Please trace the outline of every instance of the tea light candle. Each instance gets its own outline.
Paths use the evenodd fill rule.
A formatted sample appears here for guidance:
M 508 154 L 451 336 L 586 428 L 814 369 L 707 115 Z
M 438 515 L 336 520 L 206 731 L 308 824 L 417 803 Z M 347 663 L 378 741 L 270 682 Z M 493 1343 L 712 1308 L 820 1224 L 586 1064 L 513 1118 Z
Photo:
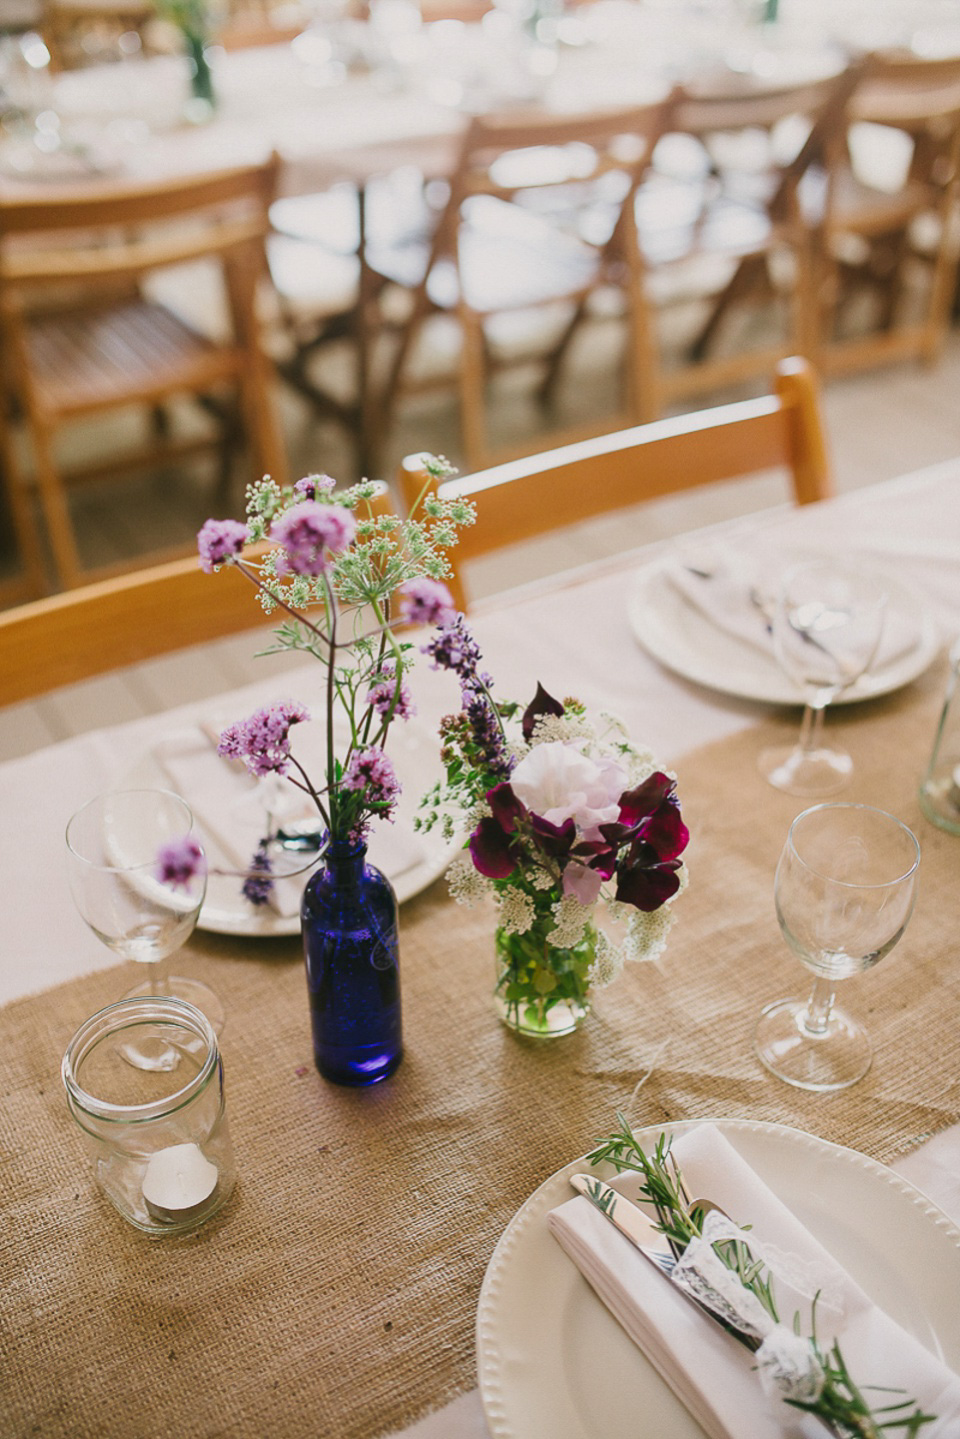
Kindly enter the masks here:
M 219 1169 L 205 1157 L 197 1144 L 190 1142 L 167 1147 L 154 1153 L 149 1159 L 142 1185 L 142 1193 L 151 1217 L 163 1222 L 183 1222 L 200 1216 L 214 1194 L 219 1180 Z

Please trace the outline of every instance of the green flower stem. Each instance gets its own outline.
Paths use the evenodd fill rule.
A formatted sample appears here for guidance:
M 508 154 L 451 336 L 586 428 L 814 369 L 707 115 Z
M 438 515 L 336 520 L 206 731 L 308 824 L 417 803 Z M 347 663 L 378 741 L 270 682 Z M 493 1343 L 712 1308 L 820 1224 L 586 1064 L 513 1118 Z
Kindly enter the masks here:
M 324 572 L 323 585 L 326 598 L 327 621 L 330 633 L 331 659 L 327 673 L 327 770 L 329 791 L 330 817 L 329 823 L 331 838 L 336 834 L 339 815 L 339 790 L 331 781 L 335 773 L 334 764 L 334 702 L 335 688 L 332 652 L 336 645 L 337 610 L 335 597 L 328 576 Z

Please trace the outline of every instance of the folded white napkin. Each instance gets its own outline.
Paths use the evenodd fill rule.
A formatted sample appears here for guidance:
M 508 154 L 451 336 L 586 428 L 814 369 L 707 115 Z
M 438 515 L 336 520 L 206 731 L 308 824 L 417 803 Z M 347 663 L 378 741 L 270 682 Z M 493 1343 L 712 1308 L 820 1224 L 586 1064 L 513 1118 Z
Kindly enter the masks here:
M 910 1397 L 938 1420 L 922 1430 L 926 1439 L 943 1439 L 960 1434 L 960 1379 L 873 1303 L 832 1256 L 796 1219 L 714 1126 L 704 1124 L 679 1138 L 672 1147 L 691 1194 L 709 1197 L 739 1223 L 751 1225 L 756 1244 L 781 1264 L 775 1287 L 781 1321 L 792 1327 L 794 1312 L 800 1310 L 803 1333 L 809 1334 L 811 1298 L 818 1288 L 817 1333 L 824 1348 L 837 1336 L 852 1376 L 858 1384 L 903 1388 L 905 1395 L 872 1395 L 876 1407 Z M 823 1426 L 764 1393 L 750 1353 L 678 1292 L 586 1198 L 578 1195 L 549 1213 L 550 1230 L 612 1313 L 711 1439 L 823 1439 Z M 637 1195 L 638 1175 L 624 1175 L 612 1182 L 625 1195 Z
M 312 800 L 283 778 L 272 776 L 258 782 L 240 761 L 225 760 L 215 752 L 219 725 L 201 725 L 169 737 L 154 748 L 154 757 L 172 787 L 189 802 L 212 867 L 246 873 L 260 840 L 266 832 L 268 813 L 275 826 L 290 827 L 300 821 L 320 820 Z M 393 880 L 423 859 L 423 844 L 407 823 L 374 825 L 368 852 L 369 860 Z M 314 857 L 287 850 L 282 857 L 288 871 L 301 870 L 296 876 L 285 879 L 279 874 L 269 900 L 271 907 L 285 919 L 298 914 L 303 887 Z M 324 728 L 308 722 L 295 727 L 290 736 L 298 760 L 315 781 L 324 771 Z M 245 903 L 238 893 L 243 879 L 237 878 L 238 906 Z
M 672 558 L 664 568 L 664 575 L 676 592 L 718 629 L 772 656 L 774 652 L 770 621 L 782 574 L 796 561 L 796 557 L 767 558 L 761 566 L 752 558 L 733 550 L 711 551 L 706 556 L 694 555 L 688 562 L 683 555 Z M 894 663 L 916 648 L 921 638 L 920 618 L 916 611 L 906 609 L 896 594 L 888 597 L 880 642 L 870 669 L 875 672 Z

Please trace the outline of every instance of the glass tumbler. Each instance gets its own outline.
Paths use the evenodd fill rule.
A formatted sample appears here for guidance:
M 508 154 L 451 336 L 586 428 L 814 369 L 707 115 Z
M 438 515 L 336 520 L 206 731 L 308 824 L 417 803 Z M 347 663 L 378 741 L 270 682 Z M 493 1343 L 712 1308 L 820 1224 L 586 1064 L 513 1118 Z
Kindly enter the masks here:
M 191 1003 L 168 996 L 143 996 L 112 1003 L 88 1019 L 71 1039 L 62 1063 L 62 1077 L 71 1114 L 82 1131 L 100 1189 L 125 1219 L 149 1235 L 177 1235 L 196 1228 L 220 1209 L 230 1195 L 236 1176 L 224 1104 L 222 1062 L 214 1030 L 206 1016 Z M 147 1039 L 176 1051 L 180 1059 L 172 1071 L 142 1070 L 130 1065 L 124 1053 L 131 1042 Z

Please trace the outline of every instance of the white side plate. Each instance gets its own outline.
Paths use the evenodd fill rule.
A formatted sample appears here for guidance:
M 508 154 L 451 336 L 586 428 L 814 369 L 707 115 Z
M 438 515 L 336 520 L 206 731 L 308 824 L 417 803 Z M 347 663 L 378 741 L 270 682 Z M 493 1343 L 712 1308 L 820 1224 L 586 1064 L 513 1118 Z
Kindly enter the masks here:
M 642 570 L 636 578 L 629 602 L 629 618 L 635 637 L 656 660 L 675 673 L 698 684 L 740 698 L 774 704 L 801 705 L 799 690 L 777 665 L 775 657 L 719 628 L 684 598 L 661 572 L 673 560 L 665 558 Z M 885 575 L 889 603 L 916 617 L 919 638 L 916 647 L 882 668 L 866 673 L 834 703 L 853 703 L 890 693 L 914 680 L 930 666 L 940 649 L 940 635 L 932 615 L 910 592 Z
M 625 1439 L 703 1439 L 703 1433 L 592 1290 L 547 1230 L 546 1213 L 573 1195 L 567 1176 L 586 1165 L 581 1157 L 547 1180 L 516 1213 L 494 1251 L 482 1286 L 477 1317 L 478 1372 L 482 1399 L 492 1439 Z M 922 1194 L 888 1168 L 856 1152 L 784 1126 L 744 1120 L 711 1120 L 757 1173 L 888 1314 L 953 1369 L 960 1370 L 960 1230 Z M 689 1121 L 637 1131 L 640 1139 L 652 1145 L 664 1127 L 678 1135 L 705 1121 Z

